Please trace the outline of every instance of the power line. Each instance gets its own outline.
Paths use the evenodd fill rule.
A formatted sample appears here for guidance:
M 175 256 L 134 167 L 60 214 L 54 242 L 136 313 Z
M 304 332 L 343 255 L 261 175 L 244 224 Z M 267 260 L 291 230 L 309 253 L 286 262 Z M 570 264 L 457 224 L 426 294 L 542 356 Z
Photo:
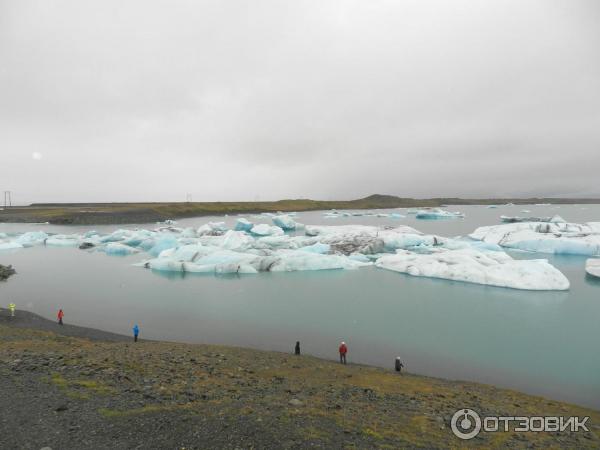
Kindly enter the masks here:
M 13 206 L 12 205 L 11 191 L 4 191 L 4 206 L 5 208 Z

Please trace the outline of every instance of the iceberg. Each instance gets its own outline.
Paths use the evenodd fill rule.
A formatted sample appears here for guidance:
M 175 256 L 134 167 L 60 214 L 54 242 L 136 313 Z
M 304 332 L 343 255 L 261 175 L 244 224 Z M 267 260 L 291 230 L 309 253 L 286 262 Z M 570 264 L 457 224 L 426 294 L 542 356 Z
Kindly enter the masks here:
M 400 249 L 397 254 L 383 256 L 376 261 L 375 267 L 396 271 L 414 276 L 438 278 L 487 285 L 527 290 L 568 290 L 570 285 L 568 279 L 558 270 L 545 260 L 515 260 L 505 253 L 501 252 L 482 252 L 475 249 L 462 249 L 458 250 L 443 250 L 430 254 L 417 254 Z
M 113 242 L 107 244 L 103 249 L 105 253 L 109 255 L 122 256 L 133 254 L 138 252 L 139 250 L 117 242 Z
M 37 231 L 33 232 L 27 232 L 18 237 L 14 242 L 23 246 L 24 247 L 29 247 L 37 245 L 41 245 L 45 244 L 46 240 L 48 239 L 49 235 L 42 231 Z
M 235 225 L 234 230 L 237 231 L 249 231 L 253 228 L 253 223 L 244 218 L 238 218 Z
M 168 249 L 177 247 L 178 243 L 177 239 L 171 234 L 163 234 L 154 239 L 153 238 L 153 243 L 152 247 L 147 251 L 154 256 L 158 256 L 161 252 Z
M 370 264 L 351 259 L 345 256 L 335 255 L 325 255 L 295 250 L 280 250 L 272 257 L 266 257 L 262 259 L 260 267 L 272 272 L 306 271 L 319 270 L 350 269 L 356 269 Z
M 45 241 L 46 246 L 66 247 L 79 247 L 79 236 L 75 235 L 54 235 L 49 237 Z
M 405 216 L 399 213 L 392 213 L 388 216 L 391 218 L 396 219 L 404 218 Z
M 102 243 L 113 242 L 121 241 L 130 236 L 131 232 L 130 230 L 120 229 L 121 230 L 117 230 L 110 234 L 102 237 L 98 240 Z M 92 236 L 85 236 L 87 238 Z
M 321 254 L 325 254 L 329 252 L 331 248 L 330 244 L 326 244 L 319 242 L 317 242 L 317 243 L 299 248 L 300 251 L 315 253 Z
M 436 246 L 442 244 L 442 239 L 432 235 L 427 235 L 408 233 L 389 233 L 382 233 L 384 246 L 386 250 L 391 251 L 398 249 L 408 249 L 419 246 Z
M 500 218 L 502 222 L 507 223 L 533 222 L 548 222 L 552 221 L 550 217 L 527 217 L 513 216 L 509 216 L 501 215 Z
M 0 251 L 4 250 L 8 250 L 19 249 L 24 247 L 23 245 L 16 242 L 12 242 L 8 241 L 9 242 L 0 242 Z
M 432 220 L 443 219 L 464 218 L 464 214 L 459 212 L 452 212 L 439 209 L 435 208 L 436 209 L 419 210 L 416 214 L 416 218 L 419 219 Z
M 284 231 L 280 227 L 276 226 L 271 226 L 267 224 L 257 224 L 252 227 L 251 232 L 252 233 L 259 236 L 272 236 L 283 235 Z
M 197 237 L 197 234 L 195 229 L 190 227 L 186 228 L 181 232 L 181 237 L 189 238 L 193 238 Z
M 595 277 L 600 277 L 600 259 L 591 258 L 586 261 L 586 264 L 585 269 L 588 274 Z
M 295 230 L 297 227 L 297 223 L 288 215 L 280 215 L 272 217 L 273 224 L 277 226 L 286 231 L 288 231 Z
M 353 253 L 370 254 L 383 253 L 386 249 L 391 250 L 405 246 L 419 245 L 422 242 L 421 233 L 411 227 L 406 226 L 402 226 L 394 228 L 384 229 L 375 226 L 357 225 L 343 225 L 339 226 L 307 226 L 305 230 L 305 234 L 316 238 L 319 242 L 330 245 L 331 252 L 345 255 L 349 255 Z M 407 236 L 411 234 L 415 236 Z
M 215 236 L 221 235 L 228 230 L 224 222 L 210 222 L 203 225 L 197 229 L 197 235 L 200 236 L 210 235 Z
M 248 264 L 240 264 L 234 263 L 232 264 L 224 264 L 216 265 L 214 270 L 216 274 L 229 274 L 233 273 L 242 274 L 255 274 L 259 272 L 252 266 Z
M 582 224 L 568 223 L 554 223 L 525 222 L 492 226 L 480 227 L 468 236 L 474 239 L 508 248 L 534 252 L 554 254 L 570 254 L 592 256 L 600 256 L 600 231 L 595 223 Z
M 202 256 L 194 260 L 194 263 L 201 265 L 216 265 L 220 264 L 245 263 L 255 260 L 257 257 L 256 255 L 228 250 L 218 249 L 216 251 Z

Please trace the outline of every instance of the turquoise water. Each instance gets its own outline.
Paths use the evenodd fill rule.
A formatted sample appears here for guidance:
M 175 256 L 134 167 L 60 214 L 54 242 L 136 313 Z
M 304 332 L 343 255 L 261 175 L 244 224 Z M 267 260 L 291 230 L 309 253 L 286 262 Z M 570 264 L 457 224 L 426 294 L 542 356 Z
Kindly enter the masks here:
M 300 339 L 303 352 L 334 359 L 340 339 L 348 343 L 350 361 L 392 367 L 395 356 L 401 356 L 409 371 L 428 375 L 485 382 L 584 405 L 600 408 L 600 281 L 586 276 L 583 257 L 512 253 L 515 258 L 546 257 L 570 279 L 571 289 L 566 292 L 531 292 L 416 277 L 373 268 L 347 271 L 276 273 L 242 276 L 225 276 L 155 273 L 131 265 L 143 256 L 115 257 L 73 249 L 38 247 L 0 254 L 0 264 L 14 264 L 19 274 L 0 286 L 0 305 L 13 300 L 18 306 L 52 318 L 59 307 L 65 309 L 65 321 L 127 334 L 135 321 L 140 324 L 142 337 L 193 342 L 218 343 L 292 352 L 295 341 Z M 600 221 L 600 205 L 571 205 L 559 207 L 523 206 L 491 208 L 468 206 L 450 207 L 465 213 L 466 219 L 437 221 L 364 217 L 323 219 L 321 212 L 299 213 L 298 221 L 309 224 L 347 224 L 410 225 L 422 231 L 447 236 L 464 235 L 481 225 L 499 224 L 499 215 L 559 215 L 572 222 Z M 39 229 L 49 232 L 80 232 L 89 228 L 40 225 L 0 224 L 0 231 L 11 232 Z M 200 225 L 215 217 L 180 220 L 179 225 Z M 95 227 L 101 232 L 115 227 Z M 521 208 L 531 210 L 530 214 L 520 212 Z

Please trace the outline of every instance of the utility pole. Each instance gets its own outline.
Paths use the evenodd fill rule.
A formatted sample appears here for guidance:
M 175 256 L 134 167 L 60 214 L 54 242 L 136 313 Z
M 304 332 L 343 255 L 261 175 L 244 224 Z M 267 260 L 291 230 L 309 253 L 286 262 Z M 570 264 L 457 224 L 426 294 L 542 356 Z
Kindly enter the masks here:
M 4 206 L 5 208 L 10 207 L 12 206 L 11 191 L 4 191 Z

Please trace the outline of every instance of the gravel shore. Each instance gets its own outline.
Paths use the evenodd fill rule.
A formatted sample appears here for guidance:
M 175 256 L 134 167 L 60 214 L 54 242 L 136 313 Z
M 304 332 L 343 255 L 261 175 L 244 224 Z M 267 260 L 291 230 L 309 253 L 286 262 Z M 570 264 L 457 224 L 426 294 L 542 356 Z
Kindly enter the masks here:
M 8 317 L 8 310 L 0 310 L 0 448 L 13 449 L 152 449 L 400 448 L 496 447 L 509 448 L 600 448 L 600 412 L 486 385 L 395 373 L 385 369 L 350 364 L 346 366 L 312 357 L 229 347 L 149 341 L 132 342 L 131 337 L 70 325 L 62 326 L 33 314 L 18 310 L 14 318 Z M 451 417 L 458 410 L 467 406 L 484 415 L 517 416 L 530 415 L 591 416 L 587 423 L 590 432 L 568 433 L 520 433 L 512 432 L 481 433 L 471 441 L 460 441 L 450 430 Z

